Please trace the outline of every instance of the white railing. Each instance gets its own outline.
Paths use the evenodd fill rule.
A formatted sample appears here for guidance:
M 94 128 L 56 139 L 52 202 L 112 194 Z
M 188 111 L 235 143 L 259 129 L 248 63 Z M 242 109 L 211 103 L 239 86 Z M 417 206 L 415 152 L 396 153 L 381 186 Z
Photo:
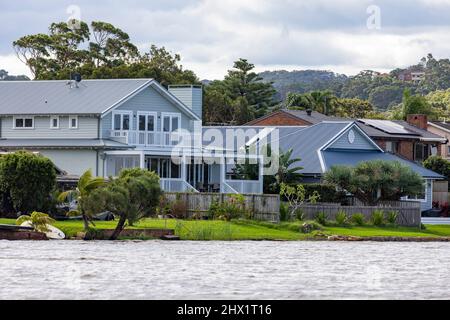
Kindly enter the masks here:
M 221 185 L 221 193 L 230 194 L 239 194 L 239 192 L 230 186 L 227 182 L 223 182 Z
M 227 185 L 240 194 L 259 194 L 263 193 L 262 182 L 262 181 L 240 180 L 226 180 L 225 184 Z
M 198 193 L 199 191 L 197 190 L 191 185 L 187 182 L 183 180 L 177 179 L 160 179 L 161 189 L 167 192 L 176 192 L 180 193 L 189 192 Z
M 112 130 L 110 136 L 112 138 L 119 139 L 125 143 L 130 145 L 143 146 L 163 146 L 167 147 L 178 146 L 188 146 L 192 145 L 193 141 L 193 135 L 187 134 L 183 134 L 175 132 L 156 132 L 136 131 L 132 130 L 128 131 Z

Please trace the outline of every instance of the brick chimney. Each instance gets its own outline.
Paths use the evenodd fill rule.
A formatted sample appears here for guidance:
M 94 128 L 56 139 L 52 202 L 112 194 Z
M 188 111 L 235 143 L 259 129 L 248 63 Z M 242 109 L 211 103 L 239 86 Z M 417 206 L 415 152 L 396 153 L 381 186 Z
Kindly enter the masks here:
M 421 114 L 412 114 L 407 116 L 407 122 L 411 125 L 415 126 L 421 129 L 426 130 L 428 129 L 428 119 L 427 115 Z

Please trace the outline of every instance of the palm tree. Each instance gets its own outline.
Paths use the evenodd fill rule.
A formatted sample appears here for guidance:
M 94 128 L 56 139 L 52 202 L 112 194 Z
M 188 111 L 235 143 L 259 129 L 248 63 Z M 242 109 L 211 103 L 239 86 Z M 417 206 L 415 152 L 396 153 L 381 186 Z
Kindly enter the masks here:
M 38 212 L 34 212 L 29 216 L 24 215 L 19 217 L 16 221 L 16 225 L 21 226 L 24 222 L 28 222 L 32 225 L 31 226 L 35 231 L 45 233 L 49 231 L 47 225 L 52 225 L 55 221 L 55 220 L 51 218 L 46 214 Z
M 84 203 L 85 199 L 89 196 L 91 192 L 99 188 L 104 186 L 106 182 L 103 178 L 97 177 L 93 177 L 91 170 L 88 170 L 81 176 L 76 189 L 68 191 L 61 193 L 58 199 L 61 202 L 66 202 L 70 199 L 76 199 L 78 204 L 78 209 L 71 212 L 71 214 L 75 213 L 82 216 L 84 223 L 84 227 L 86 231 L 89 229 L 89 222 L 93 219 L 87 212 L 84 207 Z
M 326 115 L 330 115 L 328 114 L 333 111 L 334 103 L 337 98 L 334 95 L 331 91 L 327 90 L 328 91 L 315 91 L 308 94 L 310 95 L 312 102 L 313 106 L 313 110 L 320 112 Z
M 302 178 L 302 174 L 298 172 L 304 169 L 302 167 L 293 165 L 302 160 L 298 158 L 291 159 L 293 152 L 293 148 L 284 153 L 280 149 L 279 160 L 279 167 L 277 172 L 275 175 L 276 184 L 281 185 L 282 183 L 287 184 L 295 184 L 300 182 Z

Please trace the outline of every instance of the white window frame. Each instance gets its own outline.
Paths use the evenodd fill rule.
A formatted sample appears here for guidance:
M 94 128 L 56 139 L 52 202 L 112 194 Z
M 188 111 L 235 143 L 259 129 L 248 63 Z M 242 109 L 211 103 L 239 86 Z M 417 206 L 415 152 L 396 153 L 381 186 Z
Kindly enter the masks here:
M 403 197 L 402 200 L 407 201 L 418 202 L 423 203 L 427 203 L 428 201 L 428 196 L 429 184 L 432 183 L 428 180 L 425 180 L 424 183 L 425 188 L 425 192 L 424 193 L 425 197 L 424 199 L 412 198 L 409 196 Z M 433 188 L 432 184 L 431 187 L 432 188 Z
M 34 130 L 35 128 L 35 117 L 33 116 L 17 116 L 13 117 L 13 129 L 16 130 Z M 24 126 L 22 127 L 16 127 L 16 120 L 19 120 L 17 119 L 22 119 L 24 123 Z M 32 121 L 32 127 L 25 127 L 25 120 L 27 119 L 31 119 Z
M 75 130 L 79 128 L 79 117 L 77 116 L 70 116 L 69 119 L 69 128 L 73 130 Z M 72 126 L 72 120 L 76 119 L 74 120 L 76 120 L 76 126 Z
M 170 129 L 169 133 L 173 133 L 174 132 L 172 126 L 172 119 L 174 118 L 178 118 L 178 126 L 179 126 L 178 130 L 181 130 L 181 121 L 182 121 L 180 113 L 162 113 L 161 116 L 161 132 L 165 132 L 164 129 L 164 118 L 166 117 L 170 117 Z
M 112 114 L 112 130 L 115 131 L 132 131 L 133 129 L 133 122 L 134 120 L 132 111 L 113 111 Z M 123 127 L 123 116 L 125 115 L 129 115 L 130 119 L 129 127 L 131 127 L 127 130 L 124 130 Z M 120 115 L 120 130 L 116 130 L 115 121 L 115 117 L 116 115 Z
M 58 116 L 53 116 L 51 117 L 50 118 L 50 129 L 55 130 L 60 129 L 60 117 Z M 53 122 L 56 118 L 57 122 L 57 126 L 55 127 L 53 126 Z
M 141 132 L 139 127 L 140 123 L 140 116 L 145 116 L 146 118 L 146 120 L 145 131 L 141 131 L 144 132 L 157 132 L 158 126 L 158 117 L 157 112 L 143 112 L 139 111 L 137 114 L 137 118 L 136 129 Z M 154 130 L 152 131 L 148 131 L 148 116 L 153 116 L 154 118 Z

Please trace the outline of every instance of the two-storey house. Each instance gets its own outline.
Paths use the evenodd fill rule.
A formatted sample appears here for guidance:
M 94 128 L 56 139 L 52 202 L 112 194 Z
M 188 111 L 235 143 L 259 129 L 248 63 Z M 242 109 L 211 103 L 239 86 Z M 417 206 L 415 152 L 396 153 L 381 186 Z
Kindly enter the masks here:
M 201 137 L 202 127 L 202 86 L 189 85 L 171 86 L 167 89 L 153 79 L 132 79 L 128 80 L 43 81 L 0 82 L 0 149 L 4 151 L 24 150 L 37 152 L 51 159 L 57 167 L 72 175 L 80 175 L 90 168 L 95 176 L 113 177 L 118 175 L 122 169 L 137 167 L 154 171 L 160 176 L 163 189 L 167 191 L 183 192 L 188 191 L 196 192 L 201 191 L 262 193 L 262 178 L 257 181 L 240 183 L 241 189 L 236 190 L 227 183 L 225 159 L 236 155 L 229 155 L 223 150 L 214 154 L 212 161 L 205 161 Z

